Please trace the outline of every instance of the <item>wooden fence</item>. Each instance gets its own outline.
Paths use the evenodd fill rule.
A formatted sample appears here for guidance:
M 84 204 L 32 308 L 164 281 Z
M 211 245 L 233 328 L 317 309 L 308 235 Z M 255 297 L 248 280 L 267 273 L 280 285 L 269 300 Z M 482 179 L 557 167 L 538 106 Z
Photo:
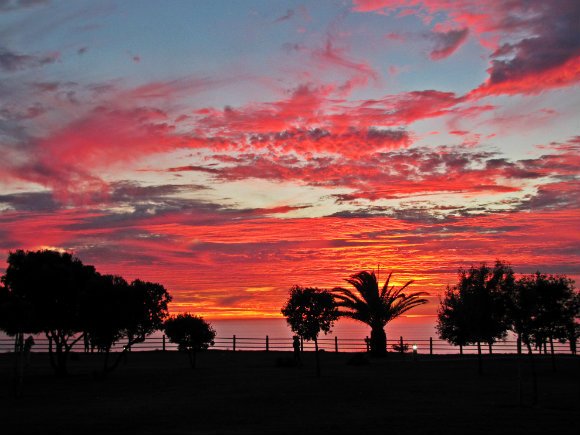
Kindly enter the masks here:
M 421 354 L 472 354 L 477 353 L 477 346 L 473 345 L 458 347 L 439 339 L 430 338 L 416 339 L 407 339 L 403 337 L 387 340 L 387 348 L 389 352 L 415 352 Z M 292 351 L 292 339 L 266 336 L 258 337 L 239 337 L 235 335 L 227 337 L 216 337 L 215 342 L 211 349 L 234 351 Z M 355 339 L 338 337 L 330 338 L 322 337 L 318 339 L 319 348 L 327 352 L 368 352 L 368 337 Z M 164 335 L 159 337 L 153 336 L 148 337 L 144 342 L 133 345 L 131 351 L 166 351 L 177 350 L 177 345 L 170 342 Z M 482 343 L 482 352 L 487 353 L 494 353 L 503 354 L 518 353 L 519 349 L 516 340 L 506 340 L 494 343 L 490 350 L 488 345 Z M 37 352 L 48 352 L 49 342 L 46 338 L 37 336 L 32 351 Z M 8 338 L 0 338 L 0 352 L 14 352 L 14 339 Z M 554 342 L 554 353 L 573 353 L 570 344 Z M 314 351 L 314 343 L 305 341 L 300 343 L 304 351 Z M 76 352 L 87 352 L 81 339 L 72 350 Z M 550 346 L 546 345 L 541 349 L 534 349 L 539 353 L 550 353 Z M 124 343 L 120 342 L 114 346 L 113 351 L 119 351 L 123 350 Z

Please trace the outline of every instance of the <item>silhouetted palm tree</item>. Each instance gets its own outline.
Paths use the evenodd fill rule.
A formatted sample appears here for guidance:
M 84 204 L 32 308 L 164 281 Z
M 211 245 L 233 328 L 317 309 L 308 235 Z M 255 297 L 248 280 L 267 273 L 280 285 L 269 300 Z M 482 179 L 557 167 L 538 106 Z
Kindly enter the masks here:
M 337 304 L 341 316 L 348 317 L 363 322 L 371 327 L 370 348 L 373 355 L 381 356 L 386 354 L 386 334 L 384 328 L 387 323 L 411 309 L 428 301 L 421 297 L 428 294 L 424 292 L 405 293 L 402 291 L 414 281 L 409 281 L 400 288 L 395 290 L 394 286 L 389 287 L 392 272 L 388 277 L 380 293 L 377 278 L 373 272 L 362 271 L 345 280 L 355 288 L 356 292 L 339 287 L 333 289 L 332 292 Z

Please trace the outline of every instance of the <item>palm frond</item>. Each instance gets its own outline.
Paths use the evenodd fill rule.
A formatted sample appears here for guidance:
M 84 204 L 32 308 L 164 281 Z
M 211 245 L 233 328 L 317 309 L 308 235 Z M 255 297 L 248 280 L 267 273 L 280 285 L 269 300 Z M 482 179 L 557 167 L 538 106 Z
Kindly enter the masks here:
M 428 299 L 422 298 L 428 294 L 424 292 L 413 292 L 408 294 L 404 292 L 414 281 L 410 280 L 397 289 L 390 284 L 393 273 L 389 274 L 380 292 L 377 278 L 374 272 L 361 271 L 344 280 L 353 286 L 353 290 L 337 287 L 331 291 L 338 305 L 341 309 L 341 315 L 361 321 L 370 325 L 385 324 L 397 317 L 417 306 L 426 303 Z
M 382 299 L 384 298 L 386 293 L 387 293 L 390 280 L 393 273 L 394 272 L 390 272 L 386 280 L 381 292 L 380 297 Z
M 339 299 L 339 301 L 343 301 L 345 303 L 354 303 L 352 304 L 364 303 L 359 296 L 358 296 L 350 290 L 338 287 L 337 287 L 333 289 L 332 288 L 331 293 L 335 299 Z

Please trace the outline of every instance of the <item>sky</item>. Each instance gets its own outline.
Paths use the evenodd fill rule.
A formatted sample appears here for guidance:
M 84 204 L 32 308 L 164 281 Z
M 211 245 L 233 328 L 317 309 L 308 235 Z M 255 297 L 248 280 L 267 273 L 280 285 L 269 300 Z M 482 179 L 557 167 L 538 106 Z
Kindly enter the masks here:
M 427 291 L 429 302 L 408 314 L 433 321 L 443 289 L 457 281 L 457 269 L 504 259 L 519 273 L 546 272 L 580 278 L 580 3 L 575 0 L 513 0 L 484 2 L 467 0 L 220 1 L 0 0 L 0 251 L 48 249 L 68 250 L 101 272 L 159 282 L 172 294 L 171 312 L 191 312 L 212 319 L 278 317 L 291 286 L 345 287 L 344 279 L 361 270 L 376 270 L 382 282 L 391 271 L 395 286 L 414 280 L 408 290 Z

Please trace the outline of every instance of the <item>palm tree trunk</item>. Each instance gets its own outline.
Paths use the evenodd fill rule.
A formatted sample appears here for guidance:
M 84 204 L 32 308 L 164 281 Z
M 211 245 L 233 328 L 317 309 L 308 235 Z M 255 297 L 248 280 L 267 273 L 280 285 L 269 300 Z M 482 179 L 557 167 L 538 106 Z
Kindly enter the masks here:
M 385 356 L 387 352 L 386 335 L 383 326 L 372 326 L 371 333 L 370 342 L 371 354 L 374 356 Z

